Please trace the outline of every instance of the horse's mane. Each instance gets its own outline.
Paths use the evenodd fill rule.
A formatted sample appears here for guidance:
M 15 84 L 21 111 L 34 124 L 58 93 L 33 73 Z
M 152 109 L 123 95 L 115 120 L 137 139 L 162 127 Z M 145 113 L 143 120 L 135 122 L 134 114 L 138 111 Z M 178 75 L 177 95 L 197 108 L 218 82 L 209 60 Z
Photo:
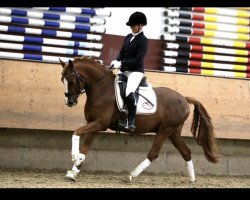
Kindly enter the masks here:
M 99 61 L 101 60 L 98 60 L 92 57 L 87 57 L 84 56 L 80 57 L 75 57 L 73 61 L 73 62 L 77 64 L 78 63 L 79 65 L 84 63 L 85 65 L 87 62 L 88 66 L 92 66 L 96 67 L 101 68 L 101 69 L 106 71 L 106 73 L 110 73 L 114 76 L 116 76 L 113 72 L 108 69 L 104 64 Z
M 83 56 L 81 57 L 75 57 L 73 61 L 74 62 L 87 62 L 96 66 L 103 67 L 101 68 L 106 68 L 105 65 L 98 60 L 92 57 L 87 57 Z

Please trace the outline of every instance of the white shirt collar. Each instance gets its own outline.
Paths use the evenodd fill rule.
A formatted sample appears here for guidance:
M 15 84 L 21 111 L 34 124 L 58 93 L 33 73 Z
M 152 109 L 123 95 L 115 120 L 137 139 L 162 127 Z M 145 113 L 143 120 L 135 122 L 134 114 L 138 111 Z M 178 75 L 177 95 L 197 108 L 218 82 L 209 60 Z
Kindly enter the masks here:
M 134 37 L 141 33 L 143 30 L 142 29 L 137 33 L 133 33 L 132 31 L 132 34 Z

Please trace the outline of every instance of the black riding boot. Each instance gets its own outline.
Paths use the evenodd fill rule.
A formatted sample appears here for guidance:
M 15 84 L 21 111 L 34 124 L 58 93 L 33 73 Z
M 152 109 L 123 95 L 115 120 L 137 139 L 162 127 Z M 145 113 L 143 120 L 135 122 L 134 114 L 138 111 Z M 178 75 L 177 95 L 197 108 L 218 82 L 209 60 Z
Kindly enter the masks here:
M 135 128 L 136 128 L 135 125 L 136 108 L 136 104 L 135 93 L 130 93 L 126 98 L 126 103 L 128 111 L 128 126 L 125 128 L 131 131 L 132 132 L 134 132 Z

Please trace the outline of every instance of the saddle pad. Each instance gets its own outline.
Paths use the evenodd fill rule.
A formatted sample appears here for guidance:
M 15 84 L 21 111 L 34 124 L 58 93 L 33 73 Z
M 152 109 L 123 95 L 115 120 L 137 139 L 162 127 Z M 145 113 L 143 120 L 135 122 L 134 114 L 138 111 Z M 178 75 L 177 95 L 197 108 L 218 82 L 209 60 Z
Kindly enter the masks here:
M 138 99 L 136 114 L 140 114 L 145 115 L 153 114 L 156 112 L 157 108 L 157 97 L 155 92 L 149 83 L 149 87 L 139 87 L 139 101 Z M 114 83 L 115 85 L 115 91 L 116 101 L 118 108 L 121 112 L 125 112 L 124 108 L 123 110 L 124 103 L 122 97 L 121 99 L 119 84 L 118 86 L 117 80 L 118 82 L 118 75 L 115 79 Z M 144 97 L 146 98 L 143 98 Z M 149 100 L 146 100 L 147 99 Z

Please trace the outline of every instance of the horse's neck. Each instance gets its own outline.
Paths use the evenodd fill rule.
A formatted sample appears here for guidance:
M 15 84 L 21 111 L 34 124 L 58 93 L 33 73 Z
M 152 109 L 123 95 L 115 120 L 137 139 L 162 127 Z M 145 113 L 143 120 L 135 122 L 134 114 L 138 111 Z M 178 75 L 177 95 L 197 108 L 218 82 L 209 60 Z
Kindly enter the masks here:
M 114 76 L 110 72 L 100 69 L 94 69 L 96 70 L 90 69 L 92 70 L 86 70 L 86 74 L 88 78 L 87 82 L 87 86 L 89 91 L 86 95 L 94 93 L 93 92 L 102 94 L 107 92 L 112 87 L 114 80 Z

